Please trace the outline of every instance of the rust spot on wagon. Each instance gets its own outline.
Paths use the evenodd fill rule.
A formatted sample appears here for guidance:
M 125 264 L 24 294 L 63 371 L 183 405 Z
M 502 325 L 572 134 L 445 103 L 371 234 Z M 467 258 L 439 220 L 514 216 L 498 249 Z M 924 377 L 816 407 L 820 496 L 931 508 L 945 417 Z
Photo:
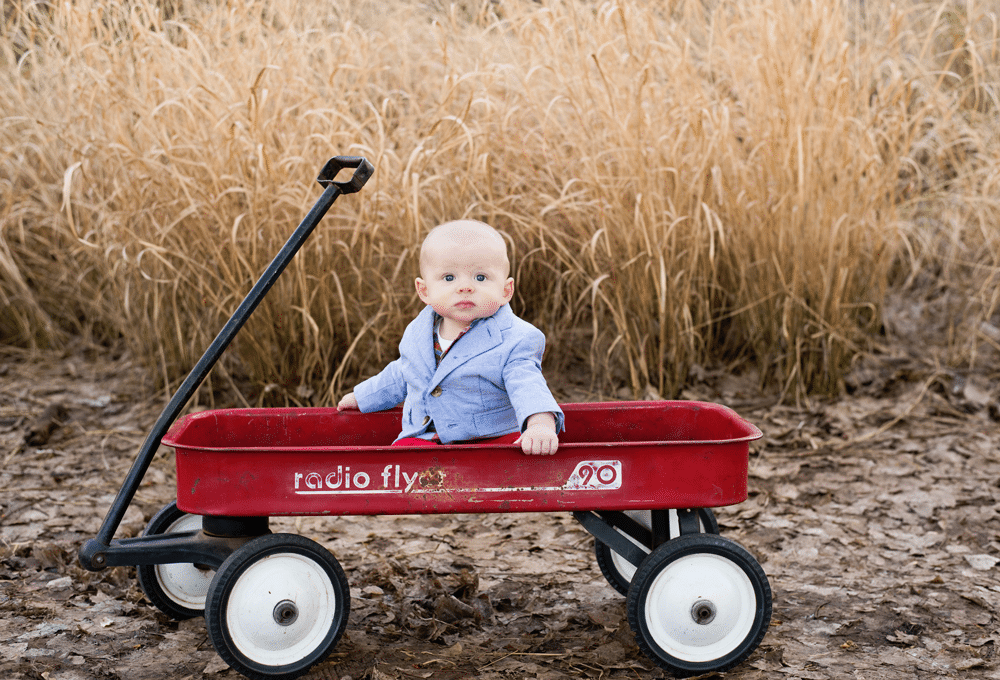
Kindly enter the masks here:
M 419 473 L 417 480 L 418 487 L 422 490 L 437 490 L 443 488 L 446 474 L 440 467 L 436 466 Z

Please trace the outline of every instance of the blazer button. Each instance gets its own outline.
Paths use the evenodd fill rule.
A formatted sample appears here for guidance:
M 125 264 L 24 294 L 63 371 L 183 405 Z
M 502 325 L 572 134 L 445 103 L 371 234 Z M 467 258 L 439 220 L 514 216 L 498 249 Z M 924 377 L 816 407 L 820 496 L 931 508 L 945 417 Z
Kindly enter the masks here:
M 442 395 L 442 390 L 440 385 L 438 385 L 432 390 L 430 394 L 434 397 L 438 397 Z
M 425 418 L 423 420 L 422 424 L 425 425 L 430 421 L 430 416 L 425 416 Z

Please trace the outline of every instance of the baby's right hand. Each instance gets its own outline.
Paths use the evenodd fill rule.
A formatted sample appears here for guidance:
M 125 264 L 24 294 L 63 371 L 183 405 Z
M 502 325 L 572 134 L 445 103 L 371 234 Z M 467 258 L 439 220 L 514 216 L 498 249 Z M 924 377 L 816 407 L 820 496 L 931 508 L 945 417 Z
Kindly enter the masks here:
M 530 416 L 527 420 L 525 429 L 520 436 L 514 443 L 521 444 L 522 452 L 526 454 L 545 455 L 551 455 L 555 453 L 558 447 L 558 437 L 556 432 L 555 417 L 552 413 L 542 412 Z
M 340 401 L 337 406 L 337 411 L 348 410 L 356 410 L 359 408 L 357 400 L 353 393 L 353 392 L 345 395 Z

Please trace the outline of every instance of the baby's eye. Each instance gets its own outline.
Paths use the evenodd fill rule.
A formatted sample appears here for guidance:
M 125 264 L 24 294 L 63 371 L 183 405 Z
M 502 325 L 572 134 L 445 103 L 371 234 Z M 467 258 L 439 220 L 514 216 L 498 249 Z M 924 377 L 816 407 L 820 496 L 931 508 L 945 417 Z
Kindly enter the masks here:
M 486 278 L 487 278 L 485 274 L 478 274 L 474 277 L 477 282 L 481 282 L 486 280 Z
M 451 282 L 455 280 L 455 279 L 454 275 L 449 274 L 445 274 L 443 278 L 445 282 Z

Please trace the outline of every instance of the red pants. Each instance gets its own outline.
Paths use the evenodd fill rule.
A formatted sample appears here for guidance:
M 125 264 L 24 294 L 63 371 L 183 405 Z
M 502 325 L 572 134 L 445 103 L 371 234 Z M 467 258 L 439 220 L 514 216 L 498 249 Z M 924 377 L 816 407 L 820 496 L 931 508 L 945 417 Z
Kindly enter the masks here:
M 455 442 L 452 444 L 483 444 L 506 445 L 512 444 L 520 437 L 520 433 L 516 432 L 494 438 L 488 438 Z M 430 440 L 418 438 L 403 438 L 393 443 L 392 446 L 436 446 L 441 445 L 441 441 Z

